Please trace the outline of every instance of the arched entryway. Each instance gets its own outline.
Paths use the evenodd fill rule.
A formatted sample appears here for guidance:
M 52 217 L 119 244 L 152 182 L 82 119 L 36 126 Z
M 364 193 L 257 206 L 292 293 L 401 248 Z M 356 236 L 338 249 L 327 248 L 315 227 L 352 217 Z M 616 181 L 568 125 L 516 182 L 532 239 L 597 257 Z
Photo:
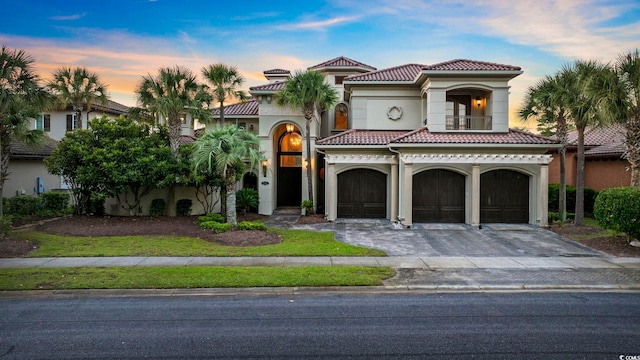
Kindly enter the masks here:
M 529 176 L 520 172 L 511 170 L 501 169 L 491 171 L 481 174 L 480 179 L 480 221 L 483 223 L 529 223 Z
M 367 169 L 354 169 L 338 174 L 337 179 L 338 186 L 337 199 L 337 216 L 341 218 L 386 218 L 387 180 L 387 176 L 383 173 L 375 170 Z
M 287 125 L 286 130 L 279 136 L 277 146 L 277 206 L 295 206 L 299 207 L 301 203 L 302 181 L 302 138 L 298 130 L 293 125 Z
M 465 223 L 465 176 L 457 172 L 441 169 L 428 170 L 423 171 L 413 176 L 413 187 L 412 198 L 413 210 L 412 217 L 414 222 L 435 223 Z

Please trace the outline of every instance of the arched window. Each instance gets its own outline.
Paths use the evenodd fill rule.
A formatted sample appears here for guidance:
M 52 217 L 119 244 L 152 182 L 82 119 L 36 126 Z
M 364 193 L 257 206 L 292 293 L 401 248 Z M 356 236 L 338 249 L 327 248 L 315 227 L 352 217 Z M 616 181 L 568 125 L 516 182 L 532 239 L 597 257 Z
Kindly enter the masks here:
M 333 127 L 337 130 L 344 130 L 348 129 L 348 108 L 346 104 L 342 103 L 339 104 L 335 106 L 335 127 Z

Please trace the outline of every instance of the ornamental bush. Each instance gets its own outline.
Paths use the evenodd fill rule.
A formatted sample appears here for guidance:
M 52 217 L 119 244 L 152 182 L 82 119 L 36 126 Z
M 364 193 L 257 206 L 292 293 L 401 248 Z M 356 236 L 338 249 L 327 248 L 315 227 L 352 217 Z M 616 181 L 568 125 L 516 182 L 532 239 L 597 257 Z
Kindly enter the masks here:
M 160 198 L 157 198 L 152 200 L 149 211 L 149 215 L 153 217 L 162 216 L 164 215 L 166 207 L 166 203 L 164 199 Z
M 41 197 L 42 203 L 44 210 L 49 210 L 55 212 L 64 212 L 69 206 L 69 194 L 66 192 L 45 192 L 40 195 Z
M 224 223 L 225 219 L 223 215 L 219 213 L 209 213 L 207 214 L 198 218 L 198 222 L 201 224 L 205 222 L 211 222 Z
M 596 199 L 594 209 L 594 216 L 603 227 L 625 233 L 634 238 L 640 238 L 640 189 L 633 187 L 616 187 L 602 190 Z
M 192 208 L 192 200 L 190 199 L 181 199 L 177 201 L 176 206 L 176 212 L 177 216 L 188 216 L 191 214 Z
M 238 223 L 238 230 L 255 230 L 266 231 L 267 227 L 263 224 L 262 223 L 243 221 L 245 222 L 242 222 Z
M 549 211 L 559 211 L 559 184 L 549 184 L 548 189 L 548 205 Z M 592 214 L 594 210 L 594 205 L 598 192 L 590 188 L 586 187 L 584 189 L 584 209 L 585 213 Z M 574 186 L 568 185 L 566 186 L 567 212 L 575 213 L 576 189 Z
M 206 230 L 212 230 L 216 233 L 221 233 L 229 231 L 233 228 L 231 223 L 221 223 L 213 221 L 205 221 L 200 223 L 200 227 Z

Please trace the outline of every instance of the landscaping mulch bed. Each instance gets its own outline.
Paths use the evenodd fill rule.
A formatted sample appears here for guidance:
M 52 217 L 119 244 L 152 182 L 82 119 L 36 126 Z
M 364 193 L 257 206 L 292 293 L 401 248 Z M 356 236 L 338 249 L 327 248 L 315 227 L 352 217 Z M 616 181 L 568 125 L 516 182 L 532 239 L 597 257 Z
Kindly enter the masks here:
M 576 226 L 570 223 L 566 223 L 559 225 L 552 225 L 550 230 L 560 235 L 568 237 L 574 235 L 587 235 L 591 234 L 602 233 L 603 236 L 580 240 L 579 242 L 594 249 L 619 257 L 640 257 L 640 248 L 629 245 L 629 237 L 621 235 L 615 236 L 606 236 L 605 232 L 597 228 L 589 226 Z

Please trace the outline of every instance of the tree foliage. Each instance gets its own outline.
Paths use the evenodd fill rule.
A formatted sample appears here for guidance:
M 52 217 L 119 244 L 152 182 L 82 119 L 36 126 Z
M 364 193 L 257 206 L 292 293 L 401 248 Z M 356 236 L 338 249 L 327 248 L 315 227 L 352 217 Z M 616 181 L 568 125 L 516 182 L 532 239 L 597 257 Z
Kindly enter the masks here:
M 244 82 L 244 78 L 240 74 L 235 66 L 229 66 L 222 63 L 216 63 L 203 68 L 201 72 L 207 82 L 213 94 L 213 98 L 219 105 L 220 116 L 219 121 L 220 126 L 225 126 L 224 111 L 224 101 L 237 99 L 243 102 L 248 99 L 248 95 L 243 91 L 237 88 L 242 86 Z
M 8 168 L 11 140 L 13 139 L 35 145 L 42 139 L 42 132 L 30 130 L 28 126 L 31 118 L 35 118 L 42 109 L 47 106 L 50 99 L 49 95 L 44 88 L 39 85 L 40 81 L 33 68 L 33 58 L 22 50 L 10 49 L 2 45 L 0 52 L 0 198 L 1 200 L 4 182 L 8 176 Z M 3 216 L 2 202 L 0 202 L 0 216 Z
M 118 205 L 133 215 L 139 214 L 141 200 L 155 188 L 164 188 L 175 179 L 177 165 L 167 144 L 167 130 L 151 132 L 149 126 L 121 117 L 114 119 L 103 117 L 94 119 L 89 122 L 90 129 L 70 132 L 63 138 L 58 147 L 45 162 L 50 173 L 64 176 L 69 183 L 78 204 L 86 204 L 83 211 L 80 207 L 79 212 L 88 212 L 90 199 L 98 195 L 117 198 Z

